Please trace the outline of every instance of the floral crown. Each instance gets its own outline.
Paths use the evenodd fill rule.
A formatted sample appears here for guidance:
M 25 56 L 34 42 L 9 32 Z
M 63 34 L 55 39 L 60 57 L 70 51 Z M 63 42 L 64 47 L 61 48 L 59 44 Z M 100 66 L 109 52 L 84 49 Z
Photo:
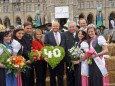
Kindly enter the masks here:
M 15 30 L 20 29 L 24 29 L 24 26 L 22 25 L 17 25 L 15 28 Z

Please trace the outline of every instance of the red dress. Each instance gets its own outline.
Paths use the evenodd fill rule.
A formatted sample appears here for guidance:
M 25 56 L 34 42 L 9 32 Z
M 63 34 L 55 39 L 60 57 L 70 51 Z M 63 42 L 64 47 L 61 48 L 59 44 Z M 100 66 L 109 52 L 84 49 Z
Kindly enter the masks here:
M 35 40 L 32 41 L 32 48 L 36 50 L 41 51 L 41 49 L 45 46 L 44 43 L 45 42 L 40 41 L 35 39 Z
M 47 66 L 47 62 L 45 61 L 44 60 L 41 56 L 40 58 L 37 62 L 36 60 L 35 66 L 36 80 L 36 86 L 46 86 L 46 76 Z M 32 44 L 33 49 L 40 51 L 41 51 L 41 50 L 44 46 L 44 42 L 38 40 L 34 40 L 33 39 Z

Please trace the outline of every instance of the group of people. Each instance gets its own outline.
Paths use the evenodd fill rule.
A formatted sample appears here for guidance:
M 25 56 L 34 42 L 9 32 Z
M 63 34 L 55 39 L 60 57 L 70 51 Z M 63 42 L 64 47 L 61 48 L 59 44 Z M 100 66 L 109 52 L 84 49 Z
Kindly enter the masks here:
M 47 66 L 48 66 L 50 79 L 50 86 L 64 86 L 63 78 L 64 74 L 64 64 L 65 62 L 67 81 L 67 86 L 109 86 L 108 72 L 107 71 L 103 55 L 107 52 L 108 52 L 107 45 L 105 38 L 102 36 L 98 35 L 96 28 L 94 24 L 91 24 L 87 26 L 87 23 L 85 19 L 81 19 L 79 20 L 80 28 L 79 30 L 76 26 L 76 24 L 73 20 L 68 23 L 68 31 L 62 33 L 59 29 L 60 25 L 58 21 L 53 21 L 52 23 L 51 30 L 43 35 L 41 30 L 39 29 L 34 30 L 33 38 L 32 35 L 32 30 L 33 32 L 32 24 L 28 22 L 24 23 L 24 27 L 17 27 L 13 32 L 9 31 L 0 31 L 0 43 L 4 45 L 8 49 L 11 51 L 11 55 L 17 56 L 18 55 L 22 55 L 26 60 L 26 64 L 30 67 L 28 68 L 27 68 L 25 73 L 21 73 L 19 72 L 17 77 L 14 76 L 13 71 L 11 74 L 7 74 L 7 71 L 2 63 L 0 63 L 0 86 L 47 86 L 46 81 Z M 29 59 L 28 55 L 32 48 L 33 49 L 40 51 L 45 46 L 60 46 L 64 48 L 65 52 L 65 56 L 63 60 L 53 69 L 47 63 L 47 59 L 42 57 L 35 63 L 32 63 Z M 90 49 L 94 49 L 96 53 L 97 54 L 91 55 L 92 64 L 88 64 L 87 58 L 83 57 L 76 61 L 72 61 L 72 64 L 74 64 L 74 70 L 71 70 L 71 64 L 70 66 L 71 59 L 68 50 L 72 48 L 76 43 L 77 41 L 77 45 L 81 48 L 86 52 Z M 36 76 L 36 81 L 34 77 L 34 76 L 34 72 Z M 57 81 L 56 79 L 57 76 Z

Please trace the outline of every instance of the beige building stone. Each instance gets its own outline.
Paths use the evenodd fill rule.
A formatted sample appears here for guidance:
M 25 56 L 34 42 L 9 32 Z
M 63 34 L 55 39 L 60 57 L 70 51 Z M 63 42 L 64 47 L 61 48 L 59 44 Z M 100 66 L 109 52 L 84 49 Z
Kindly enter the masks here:
M 36 11 L 39 10 L 40 10 L 40 17 L 43 25 L 44 23 L 48 23 L 52 22 L 55 19 L 55 7 L 60 7 L 67 6 L 69 9 L 69 13 L 68 11 L 69 17 L 67 18 L 56 18 L 57 19 L 62 23 L 60 24 L 65 24 L 67 20 L 67 19 L 72 20 L 77 22 L 77 19 L 84 17 L 85 18 L 88 20 L 88 23 L 95 23 L 96 25 L 96 18 L 97 12 L 96 8 L 98 7 L 102 7 L 101 14 L 102 12 L 103 21 L 103 25 L 109 26 L 109 19 L 110 15 L 114 20 L 115 18 L 115 0 L 0 0 L 0 22 L 8 27 L 11 25 L 13 25 L 15 26 L 19 24 L 23 24 L 24 22 L 29 21 L 31 22 L 36 19 Z

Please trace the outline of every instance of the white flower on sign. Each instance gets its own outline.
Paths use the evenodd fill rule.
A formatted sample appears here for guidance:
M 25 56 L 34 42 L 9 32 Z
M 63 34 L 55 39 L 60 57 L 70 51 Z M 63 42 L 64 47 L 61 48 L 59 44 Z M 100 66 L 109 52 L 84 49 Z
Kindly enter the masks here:
M 52 58 L 52 52 L 47 50 L 48 49 L 44 49 L 44 54 L 48 56 L 48 58 Z
M 50 51 L 48 51 L 48 58 L 52 58 L 52 52 Z
M 48 53 L 47 49 L 44 49 L 44 54 L 48 55 Z
M 57 48 L 53 50 L 53 53 L 54 57 L 60 57 L 61 55 L 61 51 Z

